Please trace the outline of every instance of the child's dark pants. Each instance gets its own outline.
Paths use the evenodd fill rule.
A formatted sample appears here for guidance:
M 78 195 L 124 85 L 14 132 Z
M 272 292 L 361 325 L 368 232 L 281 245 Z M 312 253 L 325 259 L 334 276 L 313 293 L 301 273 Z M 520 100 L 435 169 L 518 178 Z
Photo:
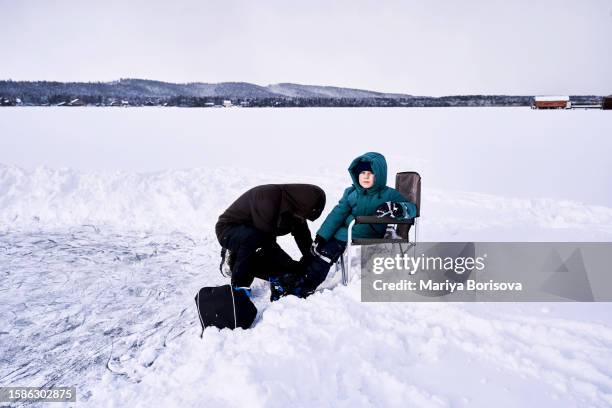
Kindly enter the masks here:
M 317 249 L 320 256 L 311 256 L 305 266 L 306 270 L 304 276 L 300 281 L 296 282 L 294 289 L 288 288 L 288 292 L 296 296 L 302 297 L 306 297 L 312 294 L 315 290 L 325 279 L 331 267 L 345 251 L 346 247 L 346 242 L 340 241 L 334 238 L 332 238 Z

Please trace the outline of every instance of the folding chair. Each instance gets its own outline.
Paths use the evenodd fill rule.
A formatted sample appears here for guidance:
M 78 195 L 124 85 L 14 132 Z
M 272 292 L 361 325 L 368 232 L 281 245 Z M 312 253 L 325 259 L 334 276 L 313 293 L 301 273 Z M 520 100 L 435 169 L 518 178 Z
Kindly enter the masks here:
M 418 228 L 417 219 L 420 215 L 421 183 L 421 176 L 416 172 L 401 172 L 396 174 L 396 179 L 395 188 L 405 197 L 416 205 L 417 214 L 414 218 L 402 221 L 389 217 L 363 216 L 358 216 L 349 224 L 348 231 L 347 247 L 345 251 L 347 259 L 348 267 L 344 261 L 344 253 L 339 259 L 340 266 L 342 271 L 342 281 L 343 285 L 347 285 L 349 272 L 351 267 L 352 247 L 356 246 L 386 244 L 390 243 L 393 244 L 408 244 L 407 249 L 416 245 Z M 352 230 L 355 224 L 393 224 L 397 225 L 396 237 L 386 238 L 376 238 L 352 239 Z M 410 229 L 414 224 L 414 241 L 410 242 L 409 235 Z

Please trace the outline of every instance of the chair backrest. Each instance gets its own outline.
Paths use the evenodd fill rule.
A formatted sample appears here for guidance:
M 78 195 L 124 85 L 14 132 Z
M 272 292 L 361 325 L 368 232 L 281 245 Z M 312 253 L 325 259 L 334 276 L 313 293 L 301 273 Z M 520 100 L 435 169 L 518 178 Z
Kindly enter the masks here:
M 396 180 L 395 189 L 397 190 L 405 197 L 415 204 L 417 209 L 417 217 L 421 216 L 420 215 L 421 193 L 421 176 L 416 172 L 401 172 L 396 174 Z
M 416 205 L 417 213 L 416 217 L 420 217 L 421 197 L 421 176 L 416 172 L 400 172 L 396 174 L 396 181 L 395 188 L 405 197 Z M 408 238 L 409 231 L 414 222 L 411 224 L 400 224 L 397 228 L 397 233 L 404 238 Z

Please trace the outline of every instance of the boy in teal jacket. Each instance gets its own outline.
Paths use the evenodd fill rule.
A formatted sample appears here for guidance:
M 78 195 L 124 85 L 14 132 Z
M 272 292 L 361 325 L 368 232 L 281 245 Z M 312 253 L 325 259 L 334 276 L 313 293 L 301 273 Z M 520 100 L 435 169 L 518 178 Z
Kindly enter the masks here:
M 295 276 L 286 275 L 280 278 L 271 280 L 272 295 L 270 299 L 275 300 L 287 294 L 293 294 L 300 297 L 305 297 L 311 294 L 325 279 L 330 268 L 343 253 L 347 245 L 349 224 L 357 216 L 369 216 L 384 212 L 391 211 L 396 218 L 406 219 L 416 217 L 416 206 L 394 189 L 387 186 L 387 162 L 381 153 L 369 152 L 354 159 L 348 169 L 353 183 L 345 191 L 338 204 L 334 207 L 317 232 L 316 237 L 311 248 L 312 256 L 305 259 L 305 274 L 295 282 Z M 352 238 L 382 238 L 386 230 L 386 224 L 355 224 L 352 230 Z

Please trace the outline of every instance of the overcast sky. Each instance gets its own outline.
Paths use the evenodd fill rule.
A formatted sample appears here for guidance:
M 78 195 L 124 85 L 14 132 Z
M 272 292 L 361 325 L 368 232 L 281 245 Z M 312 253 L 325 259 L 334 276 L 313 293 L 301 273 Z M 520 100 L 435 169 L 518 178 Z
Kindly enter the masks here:
M 559 0 L 329 1 L 250 1 L 216 0 L 160 1 L 0 0 L 0 79 L 80 81 L 104 81 L 130 77 L 179 82 L 245 81 L 263 85 L 282 82 L 340 86 L 419 95 L 438 95 L 475 93 L 536 94 L 612 94 L 612 0 Z

